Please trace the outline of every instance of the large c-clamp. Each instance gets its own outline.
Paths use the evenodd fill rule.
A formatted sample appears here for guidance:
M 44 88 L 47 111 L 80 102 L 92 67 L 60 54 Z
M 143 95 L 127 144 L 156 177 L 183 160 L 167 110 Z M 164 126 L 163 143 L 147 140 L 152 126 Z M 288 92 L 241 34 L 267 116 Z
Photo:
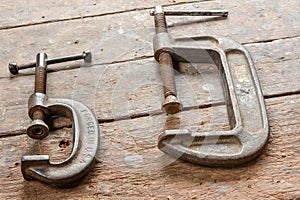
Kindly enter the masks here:
M 156 34 L 153 41 L 154 54 L 155 58 L 160 64 L 160 69 L 164 87 L 165 101 L 163 104 L 163 108 L 167 114 L 173 114 L 181 111 L 182 106 L 176 95 L 176 87 L 174 76 L 173 63 L 185 62 L 186 63 L 212 63 L 216 65 L 222 78 L 225 101 L 227 108 L 228 118 L 231 129 L 228 131 L 192 132 L 188 128 L 182 129 L 166 130 L 159 136 L 158 143 L 158 148 L 164 152 L 178 158 L 191 162 L 203 165 L 212 166 L 220 166 L 229 167 L 247 162 L 255 158 L 261 153 L 267 142 L 269 133 L 269 128 L 264 99 L 254 65 L 249 53 L 242 45 L 230 39 L 211 35 L 188 38 L 172 38 L 167 31 L 165 15 L 187 15 L 191 16 L 198 15 L 210 16 L 214 15 L 226 17 L 228 13 L 227 11 L 194 11 L 164 11 L 161 6 L 157 6 L 150 14 L 155 17 L 155 22 Z

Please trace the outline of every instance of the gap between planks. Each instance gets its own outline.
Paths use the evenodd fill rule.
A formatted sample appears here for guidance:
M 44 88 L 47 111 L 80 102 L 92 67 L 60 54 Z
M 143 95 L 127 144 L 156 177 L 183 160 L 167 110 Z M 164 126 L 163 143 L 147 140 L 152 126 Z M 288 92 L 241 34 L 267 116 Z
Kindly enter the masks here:
M 98 121 L 99 125 L 104 124 L 112 123 L 116 122 L 129 120 L 134 119 L 147 117 L 152 116 L 164 115 L 165 114 L 163 111 L 159 110 L 155 110 L 150 113 L 139 113 L 134 115 L 128 116 L 124 116 L 120 118 L 115 119 L 111 118 L 105 119 L 98 118 Z M 225 105 L 225 102 L 211 102 L 213 103 L 196 106 L 187 107 L 183 108 L 182 112 L 190 111 L 192 110 L 205 109 L 214 107 L 223 106 Z M 300 91 L 295 91 L 297 92 L 288 92 L 283 94 L 265 95 L 264 98 L 266 99 L 283 98 L 287 96 L 295 96 L 300 95 Z M 16 130 L 16 131 L 0 133 L 0 139 L 3 138 L 13 137 L 16 136 L 26 134 L 26 130 Z
M 164 115 L 165 113 L 161 110 L 155 110 L 155 111 L 144 113 L 140 113 L 128 116 L 123 116 L 119 118 L 115 119 L 114 118 L 102 119 L 101 118 L 99 119 L 98 120 L 99 125 L 104 124 L 116 122 L 123 121 L 140 118 L 152 116 Z M 205 109 L 213 107 L 224 106 L 225 104 L 225 102 L 212 102 L 212 103 L 196 106 L 184 107 L 182 111 L 183 112 L 201 109 Z M 9 132 L 0 132 L 0 138 L 6 138 L 21 135 L 26 134 L 26 130 L 24 129 L 22 130 L 17 130 Z
M 289 39 L 293 39 L 299 37 L 300 37 L 300 35 L 294 35 L 296 36 L 291 36 L 278 38 L 274 38 L 266 40 L 263 40 L 250 42 L 240 43 L 243 45 L 257 44 L 264 43 L 270 43 L 280 40 Z
M 120 14 L 124 13 L 137 11 L 148 10 L 153 8 L 153 6 L 149 7 L 135 8 L 131 9 L 118 11 L 104 13 L 98 14 L 88 15 L 75 17 L 71 17 L 62 19 L 55 19 L 39 22 L 29 23 L 20 25 L 6 26 L 0 27 L 0 30 L 6 30 L 11 29 L 24 27 L 31 26 L 46 24 L 53 23 L 61 22 L 66 21 L 76 20 L 90 18 L 94 18 L 99 17 L 112 15 L 116 14 Z M 213 0 L 196 0 L 194 1 L 181 2 L 170 4 L 163 5 L 161 6 L 167 7 L 179 5 L 181 5 L 193 3 L 215 1 Z

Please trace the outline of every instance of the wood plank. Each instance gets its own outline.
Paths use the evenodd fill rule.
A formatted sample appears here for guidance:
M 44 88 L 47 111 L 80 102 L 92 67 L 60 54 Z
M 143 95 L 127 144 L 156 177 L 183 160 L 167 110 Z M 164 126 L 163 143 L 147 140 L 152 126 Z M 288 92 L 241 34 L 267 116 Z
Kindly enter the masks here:
M 300 91 L 300 84 L 296 82 L 300 79 L 300 74 L 299 70 L 297 70 L 300 63 L 300 49 L 298 45 L 294 45 L 300 42 L 300 37 L 296 37 L 289 39 L 282 39 L 271 42 L 265 43 L 258 43 L 245 45 L 251 54 L 253 60 L 255 64 L 262 88 L 265 96 L 271 96 L 275 94 L 286 94 Z
M 255 161 L 246 165 L 231 169 L 213 168 L 199 166 L 180 161 L 175 161 L 161 153 L 156 147 L 158 133 L 166 126 L 166 115 L 158 115 L 102 124 L 103 132 L 101 136 L 101 144 L 97 166 L 78 187 L 63 190 L 50 187 L 35 181 L 24 181 L 20 172 L 20 159 L 22 155 L 29 153 L 48 153 L 59 159 L 63 159 L 71 145 L 67 146 L 60 153 L 59 140 L 63 138 L 68 138 L 68 129 L 51 134 L 52 140 L 55 136 L 57 140 L 34 142 L 25 135 L 4 138 L 0 138 L 0 148 L 2 153 L 1 162 L 0 182 L 5 191 L 0 193 L 0 199 L 21 198 L 32 199 L 36 198 L 43 199 L 55 199 L 67 197 L 71 199 L 77 198 L 138 199 L 142 198 L 149 199 L 201 199 L 205 198 L 226 199 L 256 199 L 297 199 L 300 195 L 300 178 L 299 174 L 300 170 L 299 160 L 300 152 L 300 136 L 298 127 L 300 116 L 300 95 L 268 99 L 267 104 L 271 133 L 269 144 L 261 156 Z M 222 108 L 214 107 L 200 110 L 186 111 L 176 116 L 182 126 L 202 131 L 207 127 L 214 127 L 214 129 L 223 129 L 225 121 L 217 116 L 224 115 Z
M 136 10 L 141 10 L 153 7 L 157 5 L 165 5 L 163 6 L 180 4 L 188 2 L 196 2 L 189 0 L 157 0 L 149 1 L 145 0 L 141 2 L 140 0 L 126 1 L 113 1 L 109 3 L 105 1 L 101 0 L 79 1 L 74 0 L 64 1 L 56 1 L 52 0 L 46 1 L 27 1 L 29 0 L 19 2 L 6 0 L 1 0 L 0 11 L 5 18 L 0 18 L 0 29 L 6 29 L 21 26 L 25 26 L 43 23 L 47 23 L 51 22 L 75 19 L 98 16 L 106 15 L 125 12 Z
M 153 17 L 149 16 L 148 10 L 142 10 L 98 17 L 67 21 L 63 21 L 55 23 L 24 27 L 0 31 L 0 37 L 6 39 L 0 41 L 1 49 L 0 59 L 2 64 L 1 66 L 0 77 L 9 77 L 6 67 L 8 63 L 14 61 L 20 63 L 26 63 L 34 60 L 36 53 L 40 51 L 47 52 L 50 58 L 78 53 L 85 49 L 90 49 L 93 53 L 93 58 L 94 64 L 108 63 L 127 60 L 137 59 L 153 55 L 152 46 L 152 40 L 154 32 Z M 248 2 L 226 0 L 221 2 L 201 2 L 168 7 L 168 9 L 225 9 L 230 11 L 229 17 L 225 20 L 209 21 L 205 18 L 197 17 L 171 17 L 167 20 L 173 24 L 170 33 L 175 36 L 192 36 L 204 34 L 214 35 L 227 36 L 241 43 L 247 43 L 299 36 L 299 26 L 297 22 L 299 15 L 296 9 L 291 9 L 299 6 L 296 0 L 292 0 L 287 4 L 266 3 L 265 1 L 246 1 Z M 243 7 L 236 6 L 239 2 Z M 289 12 L 285 12 L 288 8 Z M 269 13 L 267 17 L 265 13 Z
M 90 67 L 57 72 L 48 74 L 48 83 L 47 92 L 50 98 L 68 98 L 80 101 L 93 109 L 96 115 L 100 121 L 107 121 L 159 113 L 163 99 L 161 81 L 159 75 L 159 66 L 153 58 L 137 61 L 127 62 L 108 65 L 97 65 Z M 296 70 L 299 62 L 299 47 L 294 44 L 299 42 L 300 37 L 295 38 L 275 41 L 267 43 L 253 44 L 246 45 L 251 52 L 257 68 L 263 91 L 265 95 L 276 95 L 291 91 L 300 91 L 300 85 L 299 81 L 300 75 L 299 70 Z M 0 99 L 2 103 L 0 107 L 0 131 L 2 135 L 23 133 L 30 121 L 27 115 L 27 99 L 33 91 L 33 76 L 22 76 L 11 78 L 4 78 L 0 79 L 1 88 Z M 177 74 L 176 78 L 179 97 L 183 103 L 184 107 L 190 107 L 202 105 L 217 101 L 222 101 L 223 97 L 221 90 L 221 83 L 215 68 L 207 66 L 199 69 L 200 75 Z M 286 50 L 283 56 L 279 49 Z

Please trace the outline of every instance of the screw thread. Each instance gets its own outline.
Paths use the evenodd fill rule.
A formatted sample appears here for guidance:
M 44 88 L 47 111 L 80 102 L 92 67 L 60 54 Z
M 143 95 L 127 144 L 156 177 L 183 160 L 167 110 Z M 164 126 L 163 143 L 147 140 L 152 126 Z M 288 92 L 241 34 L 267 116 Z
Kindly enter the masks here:
M 159 56 L 160 70 L 163 84 L 164 94 L 165 97 L 172 95 L 177 96 L 177 93 L 175 83 L 174 72 L 172 58 L 169 52 L 161 52 Z
M 154 18 L 155 22 L 155 26 L 156 32 L 157 33 L 167 32 L 167 26 L 165 17 L 164 13 L 157 13 Z
M 47 72 L 45 67 L 38 67 L 36 68 L 35 79 L 35 93 L 41 93 L 46 94 L 46 86 L 47 76 Z
M 43 53 L 39 53 L 38 55 L 37 53 L 36 62 L 35 79 L 35 88 L 34 92 L 37 93 L 41 93 L 46 94 L 46 90 L 47 72 L 47 65 L 46 61 L 47 57 L 47 54 Z

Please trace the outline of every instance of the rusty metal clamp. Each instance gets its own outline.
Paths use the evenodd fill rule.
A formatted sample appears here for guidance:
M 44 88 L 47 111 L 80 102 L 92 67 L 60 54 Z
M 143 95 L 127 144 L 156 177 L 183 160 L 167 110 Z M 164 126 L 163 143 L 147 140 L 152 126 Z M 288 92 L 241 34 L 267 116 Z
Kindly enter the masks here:
M 241 164 L 249 161 L 260 155 L 267 142 L 269 134 L 269 128 L 266 110 L 263 96 L 254 65 L 249 53 L 242 45 L 230 39 L 211 35 L 207 36 L 199 36 L 191 38 L 173 38 L 167 33 L 167 29 L 165 15 L 186 15 L 193 16 L 197 15 L 208 16 L 216 15 L 226 17 L 229 13 L 226 11 L 164 11 L 160 5 L 149 13 L 154 16 L 155 20 L 156 34 L 153 42 L 154 54 L 155 58 L 160 64 L 161 72 L 166 100 L 163 106 L 168 114 L 173 114 L 181 111 L 181 104 L 176 96 L 176 87 L 172 62 L 213 63 L 217 66 L 223 80 L 225 98 L 231 130 L 227 131 L 195 132 L 191 132 L 188 128 L 184 129 L 166 130 L 159 136 L 158 143 L 158 148 L 164 152 L 178 158 L 191 162 L 203 165 L 229 167 Z
M 47 60 L 47 55 L 44 53 L 38 53 L 36 61 L 37 62 L 19 66 L 15 63 L 10 63 L 9 66 L 10 70 L 14 72 L 18 72 L 18 70 L 32 67 L 36 64 L 35 91 L 30 97 L 28 103 L 28 113 L 32 121 L 32 122 L 27 129 L 27 134 L 34 139 L 41 139 L 46 137 L 49 132 L 49 128 L 46 122 L 52 116 L 57 116 L 66 117 L 72 120 L 73 138 L 73 146 L 72 151 L 68 158 L 61 162 L 50 162 L 50 155 L 28 155 L 22 157 L 21 168 L 23 176 L 27 180 L 32 180 L 34 179 L 61 187 L 66 187 L 71 186 L 88 173 L 94 165 L 98 148 L 100 131 L 98 125 L 98 121 L 90 109 L 81 103 L 73 100 L 48 98 L 46 92 L 47 64 L 51 64 L 73 60 L 83 59 L 89 63 L 92 54 L 88 51 L 86 51 L 81 55 L 57 59 Z

